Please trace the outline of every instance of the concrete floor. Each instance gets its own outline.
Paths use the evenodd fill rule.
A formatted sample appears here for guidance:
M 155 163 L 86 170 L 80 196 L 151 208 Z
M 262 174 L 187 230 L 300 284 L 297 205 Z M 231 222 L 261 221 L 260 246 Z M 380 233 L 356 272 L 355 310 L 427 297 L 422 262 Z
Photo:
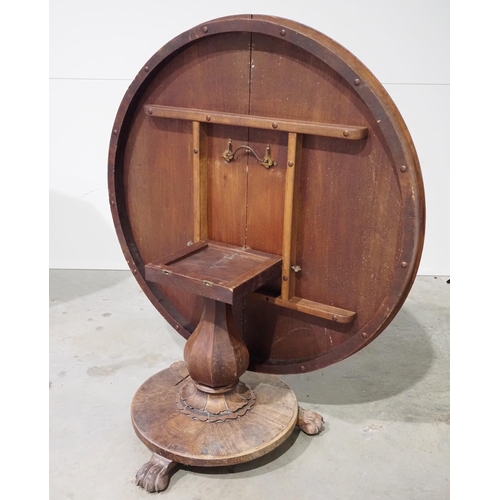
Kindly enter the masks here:
M 425 277 L 419 276 L 401 312 L 381 336 L 363 350 L 340 363 L 312 373 L 282 377 L 295 392 L 302 407 L 318 411 L 325 418 L 325 430 L 318 437 L 296 432 L 276 451 L 253 462 L 236 467 L 211 469 L 185 468 L 175 473 L 167 490 L 154 496 L 182 500 L 269 499 L 288 500 L 317 499 L 368 500 L 374 499 L 437 500 L 449 498 L 449 286 L 445 277 Z M 137 388 L 149 377 L 182 357 L 185 340 L 170 327 L 151 304 L 128 271 L 84 271 L 52 270 L 50 277 L 50 500 L 146 499 L 152 496 L 134 485 L 135 473 L 151 454 L 135 435 L 130 422 L 130 403 Z

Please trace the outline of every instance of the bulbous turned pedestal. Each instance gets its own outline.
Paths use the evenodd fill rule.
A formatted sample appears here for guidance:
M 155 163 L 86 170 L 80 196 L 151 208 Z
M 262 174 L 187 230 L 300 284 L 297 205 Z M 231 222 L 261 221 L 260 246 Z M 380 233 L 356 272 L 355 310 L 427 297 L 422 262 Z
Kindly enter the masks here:
M 205 308 L 199 324 L 187 342 L 184 351 L 184 358 L 190 375 L 180 387 L 177 397 L 177 407 L 183 413 L 198 420 L 209 422 L 218 422 L 241 417 L 251 409 L 255 403 L 255 394 L 249 386 L 238 380 L 246 370 L 249 363 L 249 353 L 234 322 L 231 306 L 222 302 L 205 298 Z

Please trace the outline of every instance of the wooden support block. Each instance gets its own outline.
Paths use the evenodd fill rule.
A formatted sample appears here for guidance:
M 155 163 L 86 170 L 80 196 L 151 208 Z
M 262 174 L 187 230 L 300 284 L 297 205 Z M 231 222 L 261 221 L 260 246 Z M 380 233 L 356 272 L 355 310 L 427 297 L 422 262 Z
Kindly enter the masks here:
M 233 304 L 242 298 L 244 294 L 251 292 L 261 287 L 270 280 L 279 276 L 281 268 L 281 257 L 266 253 L 208 240 L 204 240 L 193 244 L 180 251 L 145 265 L 145 274 L 146 280 L 163 285 L 171 285 L 184 291 L 226 303 Z

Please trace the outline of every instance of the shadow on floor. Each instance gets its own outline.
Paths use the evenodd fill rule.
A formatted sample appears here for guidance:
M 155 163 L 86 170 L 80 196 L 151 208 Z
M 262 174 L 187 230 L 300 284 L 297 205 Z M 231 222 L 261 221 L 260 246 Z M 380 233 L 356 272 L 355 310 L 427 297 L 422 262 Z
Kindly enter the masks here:
M 314 437 L 312 436 L 301 435 L 301 432 L 297 426 L 288 439 L 274 450 L 261 457 L 249 462 L 232 466 L 210 467 L 198 467 L 182 465 L 180 470 L 174 475 L 168 488 L 173 488 L 175 483 L 185 475 L 192 473 L 206 475 L 227 475 L 227 478 L 236 479 L 241 476 L 248 477 L 253 477 L 268 473 L 279 469 L 287 465 L 302 454 L 307 449 Z M 327 432 L 326 426 L 323 432 Z
M 357 418 L 375 418 L 402 421 L 438 421 L 449 422 L 449 360 L 436 351 L 427 331 L 409 311 L 403 308 L 388 328 L 369 345 L 349 358 L 322 370 L 302 375 L 292 375 L 283 377 L 295 393 L 299 402 L 321 405 L 331 405 L 339 416 L 346 412 L 353 414 L 353 410 L 349 405 L 358 405 L 359 410 L 354 413 Z M 412 389 L 418 384 L 418 391 Z M 393 398 L 390 404 L 385 400 Z
M 88 270 L 51 269 L 49 272 L 49 302 L 51 306 L 56 305 L 74 300 L 114 286 L 122 282 L 131 276 L 130 271 Z

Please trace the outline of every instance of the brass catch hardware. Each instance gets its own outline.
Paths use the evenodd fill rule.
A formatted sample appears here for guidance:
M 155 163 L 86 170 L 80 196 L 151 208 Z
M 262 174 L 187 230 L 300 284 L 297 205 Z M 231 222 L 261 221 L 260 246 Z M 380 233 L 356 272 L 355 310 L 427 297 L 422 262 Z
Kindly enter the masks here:
M 277 164 L 270 155 L 270 147 L 271 146 L 267 145 L 265 154 L 264 158 L 260 158 L 254 150 L 250 147 L 246 145 L 240 145 L 237 149 L 233 151 L 232 142 L 229 138 L 227 148 L 222 155 L 222 158 L 228 163 L 235 161 L 240 157 L 235 154 L 240 150 L 244 150 L 254 155 L 257 160 L 258 160 L 259 164 L 268 169 L 274 166 L 277 166 Z
M 214 283 L 210 281 L 206 280 L 204 280 L 202 281 L 203 285 L 208 286 L 213 286 Z

